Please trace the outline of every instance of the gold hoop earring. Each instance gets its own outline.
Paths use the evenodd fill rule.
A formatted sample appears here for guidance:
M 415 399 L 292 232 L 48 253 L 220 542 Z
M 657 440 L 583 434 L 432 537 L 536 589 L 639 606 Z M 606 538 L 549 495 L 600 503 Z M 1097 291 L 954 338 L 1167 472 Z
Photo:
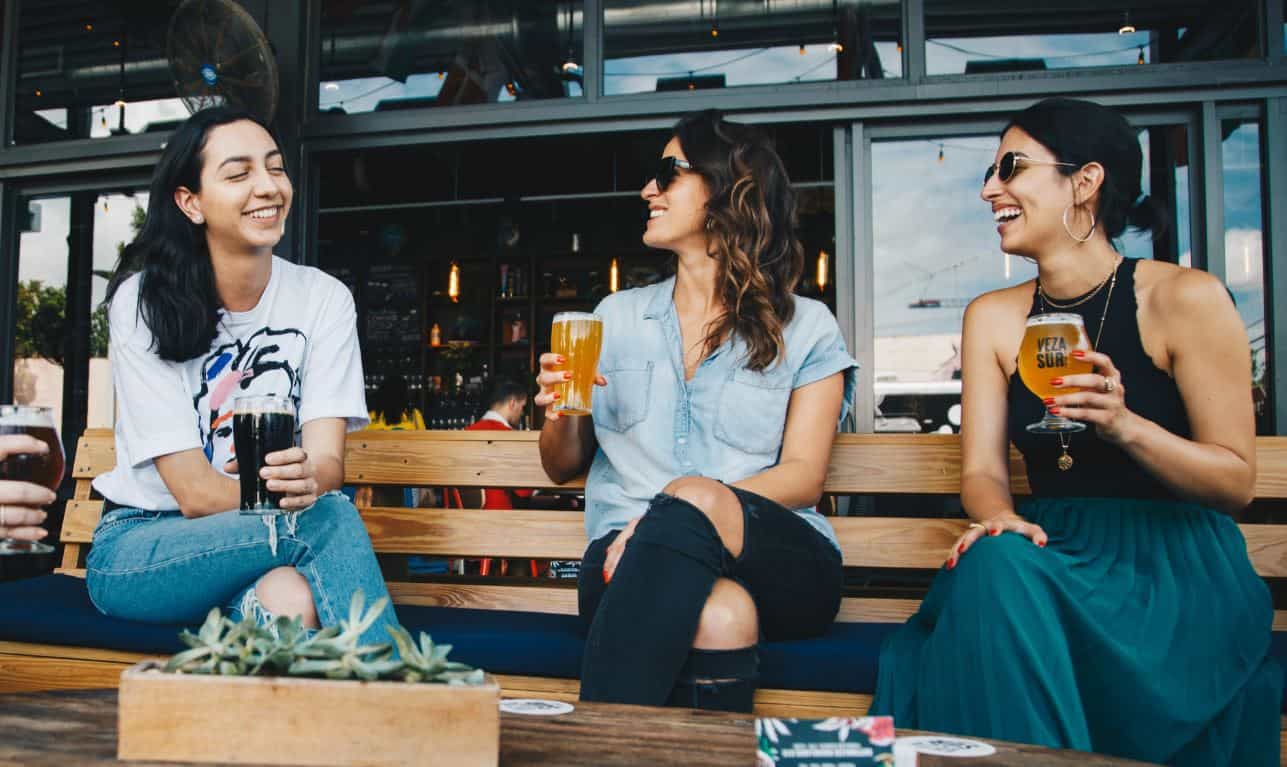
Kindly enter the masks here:
M 1068 214 L 1076 204 L 1070 203 L 1063 212 L 1061 218 L 1064 229 L 1070 238 L 1080 243 L 1088 242 L 1093 236 L 1097 226 L 1097 222 L 1093 212 L 1089 213 L 1091 220 L 1091 227 L 1084 237 L 1079 237 L 1072 232 L 1068 220 Z

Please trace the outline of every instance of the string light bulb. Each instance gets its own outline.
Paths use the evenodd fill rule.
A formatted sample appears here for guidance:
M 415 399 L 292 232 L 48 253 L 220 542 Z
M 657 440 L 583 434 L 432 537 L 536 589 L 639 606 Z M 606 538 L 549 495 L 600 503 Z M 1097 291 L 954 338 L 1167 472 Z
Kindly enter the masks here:
M 340 85 L 334 81 L 325 83 L 323 87 L 325 91 L 331 92 L 335 92 L 340 90 Z
M 37 88 L 34 92 L 35 97 L 42 97 L 43 93 L 41 89 Z
M 619 287 L 619 267 L 617 258 L 613 258 L 610 264 L 609 277 L 609 286 L 610 292 L 614 293 L 618 291 Z
M 806 54 L 806 47 L 803 43 L 799 45 L 799 54 L 803 56 L 804 55 Z
M 816 281 L 820 293 L 825 291 L 829 275 L 829 254 L 824 250 L 820 250 L 817 261 Z
M 459 266 L 453 262 L 451 265 L 449 276 L 448 293 L 449 298 L 454 302 L 458 300 L 460 291 L 459 286 Z
M 718 38 L 719 34 L 719 30 L 717 24 L 712 24 L 711 31 L 710 29 L 710 34 L 712 38 Z
M 1142 65 L 1146 63 L 1145 58 L 1144 52 L 1144 48 L 1141 46 L 1139 50 L 1139 54 L 1137 60 L 1137 64 Z
M 829 44 L 829 48 L 833 53 L 838 54 L 843 53 L 844 47 L 837 39 Z
M 517 88 L 514 82 L 510 81 L 512 82 L 507 82 L 505 86 L 506 90 L 511 97 L 517 97 Z
M 94 28 L 93 24 L 87 21 L 84 25 L 85 32 L 92 32 Z
M 942 144 L 940 144 L 939 147 L 937 160 L 940 164 L 944 162 L 944 148 Z
M 1123 16 L 1122 23 L 1118 30 L 1118 34 L 1121 35 L 1131 34 L 1137 32 L 1137 28 L 1131 23 L 1130 18 L 1129 11 L 1123 11 Z

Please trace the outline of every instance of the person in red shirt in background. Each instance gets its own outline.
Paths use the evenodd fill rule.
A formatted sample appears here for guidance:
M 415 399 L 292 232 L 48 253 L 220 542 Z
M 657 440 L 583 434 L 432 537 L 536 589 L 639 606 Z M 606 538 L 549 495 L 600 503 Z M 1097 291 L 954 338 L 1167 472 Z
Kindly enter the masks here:
M 527 387 L 510 379 L 496 378 L 493 388 L 488 410 L 479 420 L 465 429 L 481 431 L 489 430 L 508 431 L 517 428 L 526 410 L 528 395 Z M 533 490 L 517 489 L 484 488 L 482 509 L 513 509 L 515 498 L 529 498 Z M 538 561 L 532 558 L 529 562 L 530 574 L 535 578 L 539 573 Z M 485 575 L 490 574 L 491 559 L 483 559 L 480 574 Z M 502 575 L 507 573 L 506 563 L 502 560 Z

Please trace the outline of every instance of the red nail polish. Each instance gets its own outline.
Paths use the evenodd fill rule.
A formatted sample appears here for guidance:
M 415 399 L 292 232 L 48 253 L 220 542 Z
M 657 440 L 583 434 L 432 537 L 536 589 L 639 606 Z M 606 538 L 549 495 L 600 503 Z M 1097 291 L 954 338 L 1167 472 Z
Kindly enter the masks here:
M 956 560 L 957 559 L 953 558 L 948 560 L 946 566 L 948 570 L 953 570 L 956 565 Z
M 1054 386 L 1060 386 L 1064 383 L 1062 377 L 1056 377 L 1051 379 L 1050 383 Z
M 1037 543 L 1038 547 L 1045 548 L 1048 542 L 1044 541 L 1040 541 Z
M 1083 350 L 1075 350 L 1071 352 L 1071 356 L 1078 358 L 1083 358 L 1087 353 Z
M 605 569 L 603 572 L 603 579 L 605 584 L 607 584 L 610 580 L 610 576 L 609 572 Z
M 965 543 L 964 545 L 963 543 L 958 546 L 957 550 L 958 554 L 960 553 L 964 553 L 965 549 Z
M 997 536 L 1001 534 L 1002 530 L 1000 529 L 991 529 L 993 530 L 989 530 L 989 535 L 992 536 Z
M 1055 398 L 1045 398 L 1042 403 L 1048 407 L 1055 404 Z
M 1053 415 L 1059 415 L 1061 408 L 1057 406 L 1049 407 L 1049 412 Z

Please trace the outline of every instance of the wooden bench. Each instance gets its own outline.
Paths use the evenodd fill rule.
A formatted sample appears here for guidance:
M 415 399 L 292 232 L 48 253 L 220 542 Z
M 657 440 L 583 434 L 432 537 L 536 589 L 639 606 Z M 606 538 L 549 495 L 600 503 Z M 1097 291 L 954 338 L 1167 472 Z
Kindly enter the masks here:
M 346 482 L 359 486 L 402 485 L 555 488 L 540 467 L 536 432 L 448 432 L 359 432 L 349 436 L 346 457 Z M 444 556 L 579 559 L 586 544 L 581 512 L 520 510 L 506 511 L 363 507 L 361 511 L 377 553 Z M 959 438 L 951 435 L 839 435 L 833 451 L 825 490 L 833 494 L 957 494 L 960 480 Z M 937 569 L 966 523 L 962 519 L 883 517 L 832 517 L 847 567 Z M 106 650 L 0 641 L 0 691 L 115 686 L 120 669 L 143 656 Z M 551 581 L 549 585 L 389 582 L 396 603 L 576 614 L 576 593 L 571 583 Z M 102 503 L 91 499 L 89 480 L 115 465 L 114 447 L 110 431 L 89 431 L 80 439 L 73 464 L 77 492 L 67 508 L 61 535 L 66 551 L 60 572 L 83 576 L 84 559 Z M 819 716 L 866 711 L 871 696 L 847 693 L 762 689 L 756 694 L 756 713 L 790 716 Z M 1287 577 L 1287 525 L 1241 525 L 1256 571 L 1266 578 Z M 843 601 L 838 622 L 902 622 L 916 610 L 918 599 L 849 596 Z M 1259 498 L 1287 499 L 1287 438 L 1257 439 L 1259 471 L 1256 493 Z M 574 699 L 579 685 L 575 680 L 534 677 L 502 676 L 506 695 Z M 1011 454 L 1014 493 L 1028 493 L 1019 455 Z M 1276 611 L 1274 630 L 1287 630 L 1287 611 Z M 583 487 L 580 478 L 560 489 Z

